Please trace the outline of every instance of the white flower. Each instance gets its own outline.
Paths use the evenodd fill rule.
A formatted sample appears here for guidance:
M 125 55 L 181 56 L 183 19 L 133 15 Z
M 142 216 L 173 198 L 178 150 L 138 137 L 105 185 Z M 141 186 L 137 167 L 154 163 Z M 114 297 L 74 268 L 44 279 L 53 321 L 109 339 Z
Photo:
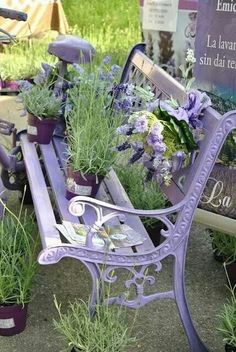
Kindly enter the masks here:
M 193 49 L 187 49 L 187 51 L 186 62 L 191 63 L 192 63 L 192 64 L 196 62 L 196 58 L 195 58 Z

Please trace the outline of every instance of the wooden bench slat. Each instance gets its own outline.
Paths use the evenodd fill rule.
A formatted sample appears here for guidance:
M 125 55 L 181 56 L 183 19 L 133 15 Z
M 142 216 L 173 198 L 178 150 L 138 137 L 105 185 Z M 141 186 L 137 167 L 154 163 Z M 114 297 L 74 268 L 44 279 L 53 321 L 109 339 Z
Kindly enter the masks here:
M 68 201 L 65 196 L 66 192 L 65 180 L 63 174 L 63 172 L 60 167 L 52 143 L 46 145 L 40 145 L 40 148 L 44 162 L 45 167 L 47 172 L 47 174 L 54 196 L 58 211 L 59 211 L 61 219 L 72 222 L 78 222 L 78 218 L 72 215 L 68 210 Z
M 28 142 L 26 134 L 22 134 L 20 138 L 21 140 L 22 153 L 23 153 L 26 170 L 31 191 L 36 215 L 38 223 L 38 226 L 41 237 L 43 248 L 45 248 L 60 244 L 61 244 L 60 236 L 58 232 L 54 226 L 56 222 L 48 192 L 44 177 L 39 160 L 36 149 L 35 144 Z
M 133 208 L 133 206 L 124 190 L 124 189 L 114 171 L 115 170 L 111 170 L 107 177 L 106 177 L 104 181 L 106 185 L 113 200 L 114 204 L 125 207 Z M 154 246 L 145 229 L 139 217 L 130 215 L 126 215 L 126 223 L 136 231 L 142 234 L 147 237 L 143 244 L 136 247 L 137 252 L 140 252 L 152 250 Z

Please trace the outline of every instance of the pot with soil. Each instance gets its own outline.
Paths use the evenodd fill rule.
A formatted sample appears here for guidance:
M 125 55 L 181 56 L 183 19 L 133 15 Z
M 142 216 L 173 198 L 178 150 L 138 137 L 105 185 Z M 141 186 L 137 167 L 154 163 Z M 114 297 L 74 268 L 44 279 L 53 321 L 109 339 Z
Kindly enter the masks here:
M 0 335 L 5 336 L 10 336 L 23 332 L 26 326 L 27 312 L 28 303 L 30 300 L 30 293 L 33 279 L 36 271 L 37 265 L 36 257 L 37 251 L 37 241 L 31 236 L 35 231 L 35 226 L 33 217 L 28 215 L 27 213 L 15 215 L 5 207 L 5 215 L 0 224 L 0 250 L 1 258 L 0 273 L 1 277 L 0 284 Z
M 22 98 L 25 108 L 28 112 L 28 121 L 27 134 L 29 142 L 36 142 L 42 144 L 49 144 L 52 138 L 54 130 L 58 121 L 58 120 L 62 106 L 61 100 L 59 98 L 55 97 L 53 91 L 46 86 L 40 86 L 34 85 L 29 88 L 24 90 L 20 93 L 20 97 Z
M 67 169 L 66 190 L 66 198 L 69 200 L 73 197 L 78 195 L 95 197 L 98 191 L 100 185 L 104 177 L 94 174 L 83 174 L 79 171 L 73 171 L 69 166 Z

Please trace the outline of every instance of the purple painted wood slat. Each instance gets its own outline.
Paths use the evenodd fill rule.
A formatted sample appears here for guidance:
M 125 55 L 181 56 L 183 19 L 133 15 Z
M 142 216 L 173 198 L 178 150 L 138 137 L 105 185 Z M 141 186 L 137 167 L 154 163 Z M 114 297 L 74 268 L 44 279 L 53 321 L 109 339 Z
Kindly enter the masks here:
M 140 52 L 135 52 L 131 62 L 142 72 L 142 75 L 148 77 L 149 81 L 155 84 L 166 96 L 175 98 L 180 102 L 178 103 L 183 103 L 186 99 L 186 92 L 183 86 L 161 68 L 154 64 L 146 55 L 139 51 Z
M 58 163 L 58 160 L 55 153 L 52 143 L 46 145 L 40 145 L 40 148 L 44 162 L 45 167 L 47 174 L 54 196 L 55 200 L 61 219 L 72 222 L 79 222 L 77 217 L 70 214 L 68 210 L 68 201 L 65 197 L 66 191 L 65 183 L 65 179 L 62 171 Z
M 113 203 L 120 206 L 124 207 L 133 208 L 133 206 L 130 201 L 114 170 L 111 170 L 107 177 L 105 178 L 104 182 L 106 185 L 113 200 Z M 136 216 L 126 215 L 126 223 L 135 230 L 140 233 L 148 237 L 147 238 L 147 239 L 143 244 L 136 247 L 137 252 L 140 252 L 152 250 L 154 246 L 145 229 L 139 217 Z
M 102 183 L 100 187 L 96 198 L 103 201 L 111 203 L 111 199 L 109 199 L 109 197 L 106 192 L 106 188 L 104 183 Z M 115 249 L 116 254 L 117 253 L 124 254 L 130 255 L 128 254 L 133 254 L 133 251 L 132 247 L 128 247 L 126 248 L 120 248 Z M 111 226 L 119 225 L 120 223 L 118 218 L 116 217 L 111 219 L 105 223 Z M 104 214 L 108 214 L 110 212 L 108 209 L 104 209 L 103 212 Z
M 56 222 L 48 192 L 43 173 L 40 164 L 36 149 L 34 144 L 29 142 L 28 141 L 26 134 L 21 134 L 20 138 L 21 142 L 22 152 L 23 153 L 26 170 L 30 187 L 32 191 L 32 196 L 40 234 L 43 248 L 47 248 L 53 246 L 61 244 L 60 236 L 58 232 L 54 226 Z

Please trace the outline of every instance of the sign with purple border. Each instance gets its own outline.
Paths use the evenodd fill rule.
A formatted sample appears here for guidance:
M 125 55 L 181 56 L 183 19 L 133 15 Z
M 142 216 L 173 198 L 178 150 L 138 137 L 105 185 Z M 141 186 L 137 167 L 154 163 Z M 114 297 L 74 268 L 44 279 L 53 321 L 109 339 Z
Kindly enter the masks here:
M 199 0 L 197 25 L 195 47 L 195 55 L 197 60 L 195 67 L 195 74 L 197 81 L 199 87 L 205 90 L 212 91 L 223 97 L 236 101 L 236 22 L 236 0 Z

